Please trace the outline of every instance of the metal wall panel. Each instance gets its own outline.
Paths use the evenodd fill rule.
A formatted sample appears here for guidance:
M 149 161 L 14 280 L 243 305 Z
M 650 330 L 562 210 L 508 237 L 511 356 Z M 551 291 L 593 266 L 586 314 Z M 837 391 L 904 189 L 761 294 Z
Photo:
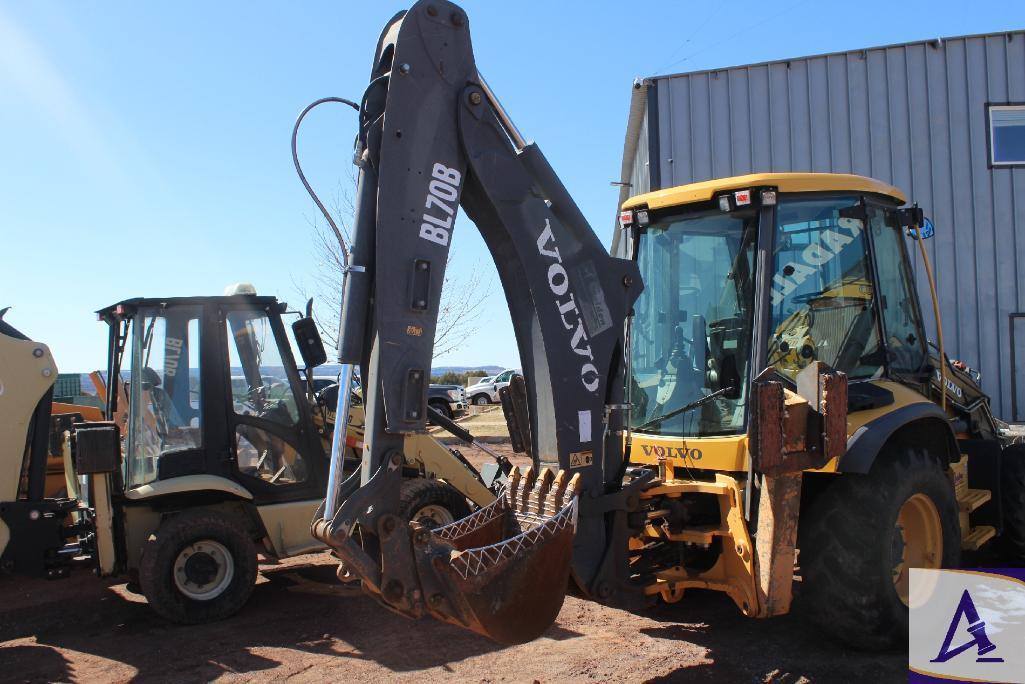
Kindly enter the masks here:
M 650 152 L 650 163 L 659 165 L 662 187 L 760 171 L 826 171 L 863 174 L 894 184 L 923 206 L 936 225 L 936 237 L 926 245 L 936 272 L 947 352 L 981 370 L 997 415 L 1011 420 L 1010 314 L 1025 311 L 1025 233 L 1025 168 L 988 168 L 986 102 L 1025 102 L 1025 31 L 953 38 L 656 78 L 659 150 Z M 927 286 L 918 253 L 913 253 L 927 324 L 933 326 Z M 653 188 L 642 181 L 640 150 L 635 165 L 635 192 Z

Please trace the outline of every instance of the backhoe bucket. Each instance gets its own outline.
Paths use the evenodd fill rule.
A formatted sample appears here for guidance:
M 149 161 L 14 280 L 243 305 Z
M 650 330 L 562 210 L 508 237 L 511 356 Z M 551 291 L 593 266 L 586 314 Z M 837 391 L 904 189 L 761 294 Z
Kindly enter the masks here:
M 563 603 L 569 579 L 577 512 L 578 475 L 571 480 L 563 470 L 556 477 L 546 468 L 535 478 L 533 469 L 529 469 L 523 477 L 514 469 L 506 492 L 495 501 L 461 520 L 434 530 L 414 529 L 414 552 L 429 612 L 439 619 L 466 627 L 501 643 L 510 644 L 524 643 L 541 635 L 554 621 Z M 430 586 L 435 581 L 440 583 L 437 591 Z
M 340 573 L 347 579 L 361 579 L 364 590 L 395 611 L 414 618 L 429 614 L 440 620 L 461 626 L 504 644 L 520 644 L 538 637 L 553 623 L 563 603 L 569 580 L 581 477 L 561 471 L 556 476 L 546 467 L 536 474 L 532 467 L 523 474 L 513 467 L 506 491 L 490 504 L 453 523 L 431 530 L 411 521 L 408 536 L 402 541 L 394 515 L 381 512 L 377 518 L 366 504 L 375 489 L 394 477 L 385 465 L 378 476 L 347 500 L 332 521 L 322 520 L 314 524 L 314 535 L 331 545 L 343 563 Z M 379 530 L 379 543 L 369 545 L 351 532 L 357 527 Z M 362 511 L 355 526 L 345 510 L 351 505 Z

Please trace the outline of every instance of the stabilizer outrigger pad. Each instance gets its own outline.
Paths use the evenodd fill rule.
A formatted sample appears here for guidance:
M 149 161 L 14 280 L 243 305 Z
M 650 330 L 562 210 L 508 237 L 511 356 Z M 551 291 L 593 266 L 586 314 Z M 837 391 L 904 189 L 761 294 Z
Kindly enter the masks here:
M 342 534 L 334 521 L 319 521 L 314 526 L 315 534 L 334 548 L 349 576 L 361 579 L 364 590 L 393 610 L 413 618 L 426 614 L 471 630 L 504 644 L 524 643 L 540 636 L 555 620 L 563 604 L 569 580 L 581 477 L 543 468 L 536 474 L 532 467 L 522 474 L 516 467 L 509 474 L 509 486 L 494 502 L 451 524 L 430 531 L 417 523 L 408 523 L 408 543 L 385 539 L 367 545 L 368 535 L 353 535 L 351 526 Z M 390 591 L 389 575 L 406 579 L 401 591 Z

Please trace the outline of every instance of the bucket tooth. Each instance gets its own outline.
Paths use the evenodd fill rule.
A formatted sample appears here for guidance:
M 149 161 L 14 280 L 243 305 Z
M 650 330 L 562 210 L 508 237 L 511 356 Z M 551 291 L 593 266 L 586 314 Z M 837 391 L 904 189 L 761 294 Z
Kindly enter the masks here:
M 562 507 L 568 485 L 570 484 L 570 479 L 566 471 L 560 470 L 555 479 L 552 486 L 552 507 L 556 510 Z
M 514 493 L 518 495 L 518 503 L 523 507 L 525 507 L 534 488 L 537 477 L 537 473 L 533 466 L 529 466 L 525 472 L 522 480 L 520 484 L 520 490 Z
M 540 472 L 535 485 L 528 498 L 528 511 L 538 515 L 544 515 L 553 483 L 556 476 L 549 468 L 543 467 Z M 551 506 L 548 506 L 548 510 L 551 510 Z

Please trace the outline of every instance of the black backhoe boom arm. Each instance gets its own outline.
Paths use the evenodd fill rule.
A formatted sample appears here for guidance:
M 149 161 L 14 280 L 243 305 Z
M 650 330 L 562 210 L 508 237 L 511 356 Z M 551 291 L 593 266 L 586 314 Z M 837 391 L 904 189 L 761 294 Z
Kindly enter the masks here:
M 623 437 L 624 322 L 642 287 L 636 263 L 610 256 L 536 145 L 524 141 L 476 69 L 464 10 L 443 0 L 424 0 L 392 19 L 381 35 L 368 88 L 362 102 L 356 156 L 359 172 L 351 263 L 346 278 L 339 344 L 340 362 L 360 368 L 366 392 L 367 426 L 362 474 L 345 483 L 331 482 L 324 517 L 313 529 L 342 555 L 346 569 L 392 607 L 415 616 L 431 609 L 430 596 L 451 597 L 445 590 L 430 595 L 424 571 L 415 569 L 409 534 L 391 535 L 395 522 L 387 517 L 396 511 L 403 435 L 425 431 L 426 399 L 444 272 L 459 206 L 478 227 L 495 261 L 510 310 L 528 393 L 530 453 L 534 461 L 574 475 L 582 503 L 619 496 L 625 468 Z M 572 574 L 585 592 L 596 591 L 600 575 L 612 564 L 608 505 L 580 506 Z

